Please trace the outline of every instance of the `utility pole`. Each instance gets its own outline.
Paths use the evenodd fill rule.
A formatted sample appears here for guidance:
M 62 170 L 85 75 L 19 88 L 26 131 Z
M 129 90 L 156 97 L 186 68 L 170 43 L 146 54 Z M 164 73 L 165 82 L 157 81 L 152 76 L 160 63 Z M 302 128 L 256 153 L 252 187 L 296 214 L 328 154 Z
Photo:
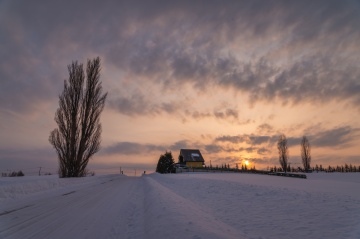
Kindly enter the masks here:
M 120 174 L 122 174 L 121 167 L 120 168 Z
M 41 168 L 43 167 L 39 167 L 39 177 L 41 174 Z

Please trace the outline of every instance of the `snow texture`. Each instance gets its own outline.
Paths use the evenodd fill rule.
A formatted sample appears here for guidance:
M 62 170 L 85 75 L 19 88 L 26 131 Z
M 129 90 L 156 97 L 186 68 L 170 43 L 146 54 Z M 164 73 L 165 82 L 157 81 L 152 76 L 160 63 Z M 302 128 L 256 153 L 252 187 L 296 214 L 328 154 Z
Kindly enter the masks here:
M 184 173 L 167 175 L 153 174 L 136 177 L 129 177 L 122 175 L 104 175 L 82 178 L 59 179 L 55 176 L 28 176 L 16 178 L 0 178 L 0 238 L 152 238 L 303 238 L 360 238 L 360 173 L 307 174 L 308 179 L 303 179 L 251 174 L 223 173 Z

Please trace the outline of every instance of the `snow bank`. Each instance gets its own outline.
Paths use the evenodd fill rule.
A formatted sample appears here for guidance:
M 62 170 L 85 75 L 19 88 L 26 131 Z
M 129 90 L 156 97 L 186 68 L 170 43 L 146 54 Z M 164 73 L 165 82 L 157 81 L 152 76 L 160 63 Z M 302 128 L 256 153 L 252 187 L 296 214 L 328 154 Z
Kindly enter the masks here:
M 68 190 L 69 187 L 82 187 L 113 177 L 115 175 L 102 175 L 89 177 L 75 178 L 59 178 L 58 175 L 49 175 L 45 176 L 34 176 L 12 177 L 0 177 L 0 202 L 6 199 L 17 199 L 29 196 L 34 196 L 34 194 L 40 194 L 43 192 L 53 191 L 55 192 L 61 190 Z
M 249 238 L 360 238 L 360 174 L 316 174 L 308 175 L 308 179 L 297 179 L 264 175 L 224 173 L 202 173 L 196 174 L 189 173 L 174 175 L 158 175 L 151 177 L 178 197 L 186 199 L 187 204 L 182 207 L 186 209 L 186 205 L 193 205 L 192 208 L 206 208 L 206 215 L 210 215 L 214 219 L 242 232 Z M 206 222 L 208 218 L 204 217 L 201 221 Z

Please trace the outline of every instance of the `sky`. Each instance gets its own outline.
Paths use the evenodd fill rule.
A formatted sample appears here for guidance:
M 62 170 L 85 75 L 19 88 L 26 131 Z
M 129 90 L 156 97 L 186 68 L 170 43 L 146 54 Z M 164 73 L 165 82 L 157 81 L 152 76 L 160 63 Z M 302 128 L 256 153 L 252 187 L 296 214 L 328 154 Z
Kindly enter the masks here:
M 300 142 L 303 135 L 309 139 L 311 146 L 312 165 L 324 165 L 360 164 L 360 1 L 333 1 L 329 0 L 317 1 L 149 1 L 34 1 L 0 0 L 0 166 L 0 171 L 42 168 L 57 171 L 57 155 L 48 140 L 49 134 L 56 126 L 54 118 L 64 83 L 68 76 L 67 66 L 74 61 L 82 63 L 99 56 L 101 60 L 101 77 L 103 90 L 109 94 L 100 120 L 103 127 L 101 149 L 90 161 L 88 169 L 99 170 L 138 169 L 154 170 L 160 155 L 169 149 L 177 162 L 180 148 L 200 148 L 207 165 L 242 164 L 247 160 L 259 170 L 279 164 L 276 143 L 280 134 L 286 134 L 289 146 L 289 162 L 296 167 L 301 166 Z

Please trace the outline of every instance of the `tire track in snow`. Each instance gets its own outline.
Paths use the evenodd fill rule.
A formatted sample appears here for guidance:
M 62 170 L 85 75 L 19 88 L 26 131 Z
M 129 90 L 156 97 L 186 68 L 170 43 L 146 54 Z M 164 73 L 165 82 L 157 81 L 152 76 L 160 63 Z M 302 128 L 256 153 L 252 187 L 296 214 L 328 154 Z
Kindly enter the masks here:
M 151 238 L 205 238 L 209 239 L 214 238 L 246 238 L 246 235 L 242 232 L 221 221 L 217 220 L 209 211 L 179 195 L 170 189 L 162 185 L 150 176 L 145 177 L 145 215 L 146 219 L 145 226 L 145 233 Z M 163 227 L 158 227 L 160 223 Z
M 10 238 L 141 238 L 141 235 L 132 237 L 127 237 L 128 226 L 124 221 L 132 215 L 134 208 L 129 207 L 130 202 L 137 204 L 134 191 L 138 190 L 138 185 L 142 183 L 136 178 L 118 177 L 103 184 L 97 183 L 88 187 L 79 189 L 76 193 L 72 193 L 65 196 L 59 195 L 55 197 L 46 197 L 36 202 L 33 207 L 19 210 L 1 217 L 0 230 L 0 237 Z M 136 216 L 143 216 L 135 214 L 132 220 L 137 221 Z M 138 231 L 144 231 L 135 229 Z
M 33 206 L 34 205 L 28 205 L 15 209 L 11 210 L 2 212 L 1 214 L 0 212 L 0 216 L 12 213 L 23 209 L 26 208 Z

